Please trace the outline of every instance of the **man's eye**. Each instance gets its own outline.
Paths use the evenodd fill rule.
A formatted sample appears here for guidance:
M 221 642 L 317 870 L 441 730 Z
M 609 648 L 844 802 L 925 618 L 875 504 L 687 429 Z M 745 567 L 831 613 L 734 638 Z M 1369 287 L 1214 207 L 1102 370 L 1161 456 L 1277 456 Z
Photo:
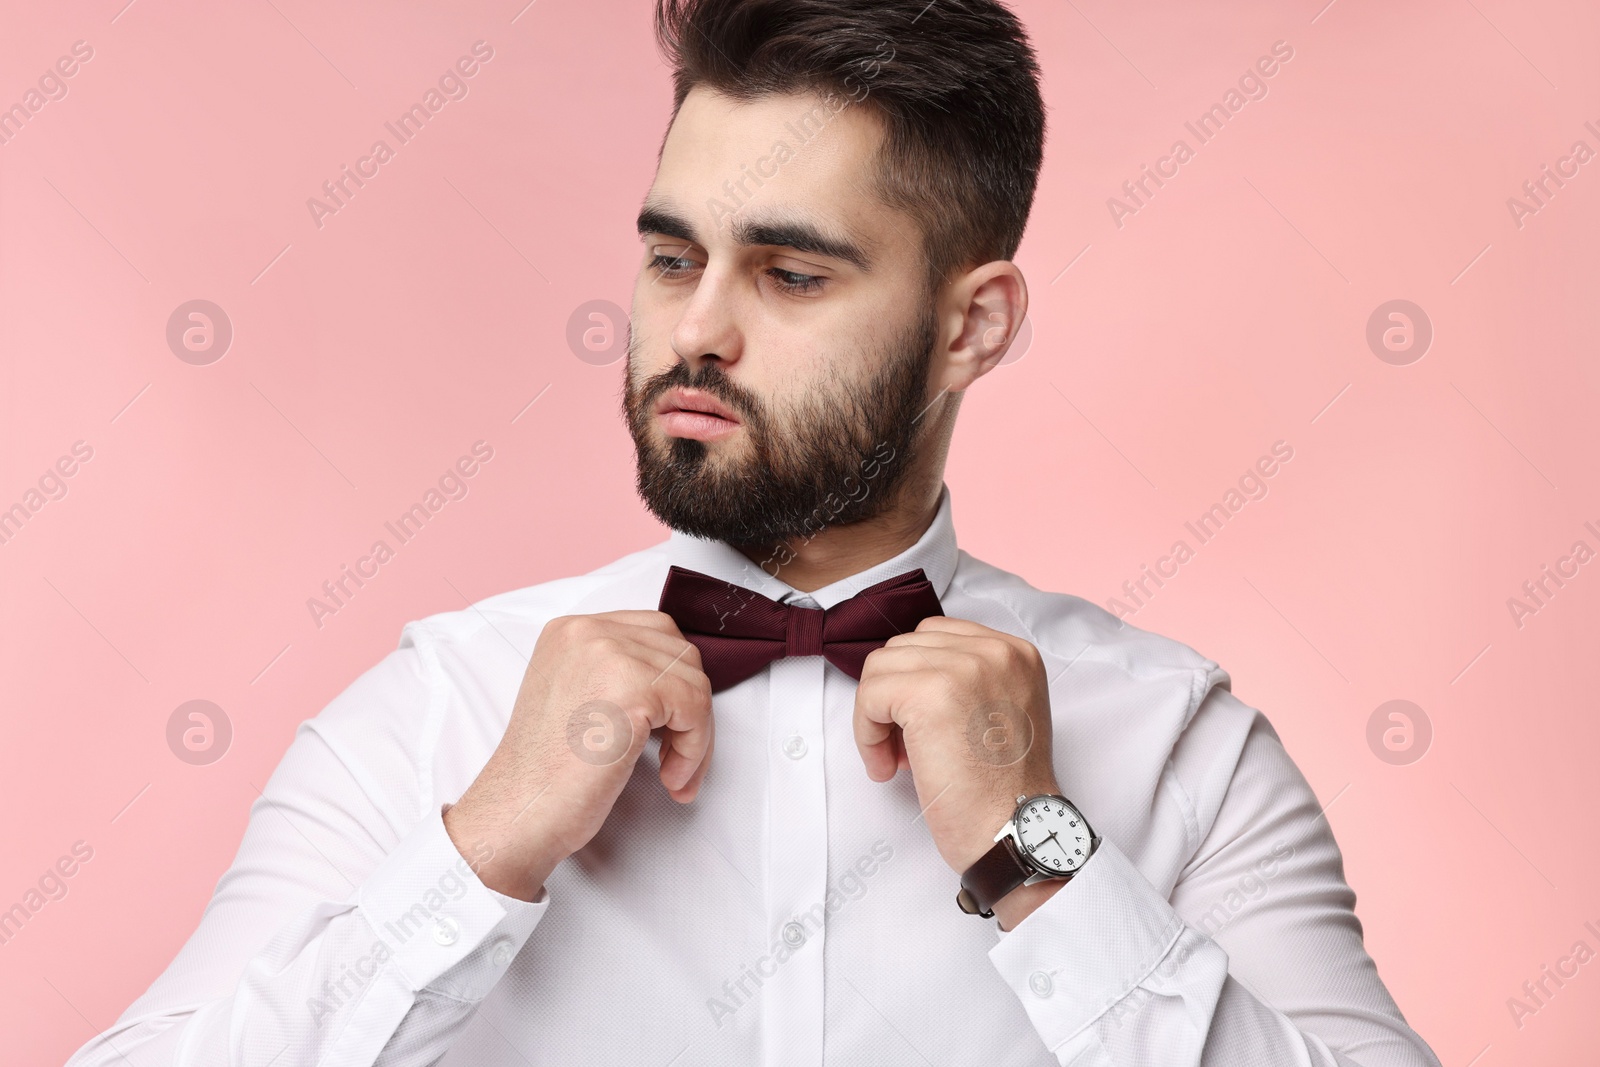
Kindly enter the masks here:
M 822 279 L 816 276 L 811 276 L 776 268 L 769 268 L 767 272 L 781 289 L 793 293 L 804 293 L 813 291 L 821 287 Z
M 824 280 L 818 277 L 773 267 L 767 269 L 766 273 L 781 290 L 793 294 L 809 293 L 821 288 Z M 650 259 L 650 268 L 660 275 L 666 277 L 679 277 L 700 265 L 693 261 L 679 256 L 656 254 Z
M 656 272 L 669 276 L 674 276 L 695 265 L 692 261 L 676 256 L 657 254 L 652 257 L 650 265 Z

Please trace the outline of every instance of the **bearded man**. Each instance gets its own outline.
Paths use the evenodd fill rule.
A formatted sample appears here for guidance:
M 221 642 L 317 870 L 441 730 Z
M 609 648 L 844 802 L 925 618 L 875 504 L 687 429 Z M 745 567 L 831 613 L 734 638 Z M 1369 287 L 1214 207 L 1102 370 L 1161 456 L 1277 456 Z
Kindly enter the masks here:
M 1377 977 L 1321 806 L 1263 715 L 1235 698 L 1219 664 L 1072 595 L 1043 591 L 960 550 L 944 467 L 962 397 L 1003 360 L 1023 323 L 1029 291 L 1013 258 L 1031 208 L 1046 130 L 1035 57 L 1015 16 L 994 0 L 658 0 L 656 32 L 673 67 L 675 108 L 637 224 L 642 244 L 621 399 L 643 501 L 671 536 L 599 568 L 407 624 L 398 647 L 295 734 L 196 933 L 146 995 L 71 1062 L 96 1065 L 721 1064 L 1437 1065 Z

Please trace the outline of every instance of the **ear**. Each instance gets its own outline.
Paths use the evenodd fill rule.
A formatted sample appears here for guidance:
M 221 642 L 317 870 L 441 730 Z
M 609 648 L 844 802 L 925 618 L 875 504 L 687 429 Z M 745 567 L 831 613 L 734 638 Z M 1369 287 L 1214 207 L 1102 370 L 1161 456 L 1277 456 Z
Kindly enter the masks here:
M 934 386 L 958 394 L 999 364 L 1020 330 L 1028 305 L 1026 282 L 1019 268 L 1011 261 L 995 260 L 977 267 L 949 285 L 941 309 L 941 322 L 946 323 L 954 338 L 945 354 L 941 376 Z

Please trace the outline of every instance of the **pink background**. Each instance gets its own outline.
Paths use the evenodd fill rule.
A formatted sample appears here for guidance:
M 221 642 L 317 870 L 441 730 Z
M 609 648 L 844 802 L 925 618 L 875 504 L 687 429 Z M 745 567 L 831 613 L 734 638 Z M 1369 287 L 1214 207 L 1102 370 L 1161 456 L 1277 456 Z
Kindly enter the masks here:
M 10 4 L 0 42 L 0 107 L 19 100 L 80 39 L 94 52 L 0 152 L 0 508 L 16 503 L 80 439 L 94 454 L 0 551 L 0 669 L 5 677 L 0 908 L 11 906 L 80 839 L 94 855 L 0 952 L 0 1010 L 8 1063 L 61 1061 L 141 994 L 186 939 L 239 842 L 249 805 L 303 721 L 394 645 L 404 621 L 594 567 L 666 536 L 633 495 L 632 446 L 615 409 L 622 364 L 580 360 L 565 340 L 569 315 L 590 299 L 627 305 L 640 248 L 632 231 L 671 101 L 645 2 L 324 5 L 319 2 Z M 1189 643 L 1231 670 L 1238 695 L 1267 713 L 1329 810 L 1379 973 L 1447 1065 L 1575 1062 L 1593 1053 L 1600 964 L 1592 963 L 1518 1028 L 1506 1002 L 1600 923 L 1594 664 L 1600 563 L 1589 563 L 1519 628 L 1506 602 L 1600 523 L 1595 431 L 1600 160 L 1591 161 L 1519 227 L 1506 202 L 1581 139 L 1600 151 L 1599 14 L 1578 1 L 1125 3 L 1018 2 L 1041 59 L 1051 128 L 1035 211 L 1017 260 L 1031 282 L 1032 347 L 979 384 L 965 403 L 948 476 L 962 547 L 1033 582 L 1104 603 L 1157 559 L 1279 439 L 1294 458 L 1129 621 Z M 495 450 L 468 487 L 320 629 L 305 604 L 480 439 Z M 305 205 L 479 39 L 495 50 L 468 86 L 320 229 Z M 204 367 L 176 359 L 164 336 L 173 309 L 194 298 L 221 305 L 235 331 L 226 355 Z M 1378 359 L 1364 338 L 1373 309 L 1394 298 L 1420 304 L 1435 331 L 1424 357 L 1403 367 Z M 198 767 L 174 757 L 165 732 L 174 708 L 196 698 L 219 704 L 234 730 L 224 758 Z M 1424 758 L 1394 766 L 1368 746 L 1368 717 L 1393 698 L 1417 703 L 1434 730 Z M 1184 129 L 1279 40 L 1294 53 L 1209 144 Z M 1119 228 L 1106 202 L 1182 136 L 1196 155 Z

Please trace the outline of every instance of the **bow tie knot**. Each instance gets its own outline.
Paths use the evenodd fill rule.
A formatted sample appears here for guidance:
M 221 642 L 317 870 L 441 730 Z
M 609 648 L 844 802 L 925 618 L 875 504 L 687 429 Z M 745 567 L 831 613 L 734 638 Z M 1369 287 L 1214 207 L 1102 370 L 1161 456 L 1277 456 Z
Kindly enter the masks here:
M 824 630 L 826 613 L 823 609 L 809 608 L 793 605 L 785 605 L 788 609 L 785 647 L 784 656 L 811 656 L 824 654 Z
M 896 634 L 912 631 L 924 618 L 944 614 L 936 593 L 920 568 L 880 582 L 826 610 L 780 603 L 753 591 L 677 565 L 670 566 L 658 608 L 672 617 L 685 637 L 697 647 L 714 692 L 739 683 L 782 657 L 820 655 L 859 681 L 866 657 Z

